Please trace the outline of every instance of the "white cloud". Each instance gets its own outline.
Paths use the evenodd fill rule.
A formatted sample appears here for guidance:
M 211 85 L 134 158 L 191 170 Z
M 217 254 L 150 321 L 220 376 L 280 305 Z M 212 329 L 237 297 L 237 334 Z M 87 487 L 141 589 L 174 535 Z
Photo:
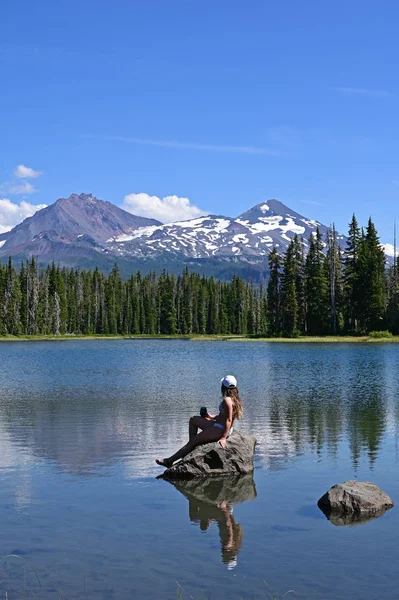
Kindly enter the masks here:
M 383 90 L 373 90 L 361 88 L 343 87 L 333 87 L 332 90 L 338 92 L 347 94 L 351 94 L 366 95 L 374 97 L 391 97 L 395 95 L 390 92 Z
M 8 181 L 6 181 L 0 184 L 0 193 L 6 194 L 25 195 L 31 194 L 37 191 L 33 184 L 25 180 L 29 179 L 36 178 L 42 175 L 42 171 L 37 171 L 20 163 L 15 169 L 13 173 L 14 178 Z M 26 181 L 20 181 L 21 179 Z
M 6 198 L 0 198 L 0 233 L 4 233 L 10 230 L 26 218 L 32 216 L 37 211 L 47 206 L 45 204 L 35 205 L 29 203 L 25 201 L 21 201 L 19 205 Z
M 390 244 L 382 244 L 382 247 L 386 255 L 390 257 L 394 257 L 395 256 L 395 252 L 394 245 Z
M 195 205 L 191 204 L 189 199 L 180 197 L 174 195 L 161 198 L 155 196 L 151 196 L 146 193 L 132 193 L 125 196 L 122 206 L 123 209 L 135 215 L 156 219 L 164 223 L 192 219 L 203 215 L 208 214 Z
M 36 178 L 42 175 L 42 171 L 37 171 L 33 169 L 22 164 L 19 164 L 14 171 L 14 176 L 18 178 Z
M 21 183 L 10 182 L 3 185 L 2 188 L 6 193 L 13 194 L 20 194 L 24 195 L 29 194 L 36 192 L 35 187 L 29 182 L 25 181 Z

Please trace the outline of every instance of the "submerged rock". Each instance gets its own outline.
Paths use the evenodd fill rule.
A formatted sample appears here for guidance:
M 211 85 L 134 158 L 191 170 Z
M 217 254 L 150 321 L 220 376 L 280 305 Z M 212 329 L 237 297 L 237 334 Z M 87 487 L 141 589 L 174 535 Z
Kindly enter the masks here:
M 173 486 L 189 500 L 190 504 L 197 506 L 219 506 L 224 502 L 231 506 L 255 499 L 257 496 L 253 473 L 245 475 L 240 474 L 225 476 L 217 476 L 210 478 L 194 478 L 187 480 L 177 479 L 169 481 Z
M 238 474 L 245 474 L 252 473 L 254 468 L 253 462 L 256 439 L 250 435 L 234 431 L 227 441 L 226 449 L 222 448 L 218 442 L 214 442 L 197 446 L 191 453 L 168 469 L 163 473 L 162 477 L 166 479 L 187 479 L 203 477 Z
M 327 493 L 322 496 L 318 502 L 318 506 L 331 521 L 338 525 L 345 524 L 354 524 L 355 521 L 363 520 L 369 516 L 379 516 L 388 509 L 392 508 L 394 504 L 391 498 L 376 485 L 370 482 L 358 482 L 353 479 L 344 483 L 333 486 Z M 338 516 L 346 517 L 340 520 Z
M 369 512 L 365 513 L 351 513 L 343 514 L 335 512 L 325 513 L 326 518 L 335 526 L 342 526 L 353 527 L 366 524 L 382 516 L 388 509 L 372 513 Z

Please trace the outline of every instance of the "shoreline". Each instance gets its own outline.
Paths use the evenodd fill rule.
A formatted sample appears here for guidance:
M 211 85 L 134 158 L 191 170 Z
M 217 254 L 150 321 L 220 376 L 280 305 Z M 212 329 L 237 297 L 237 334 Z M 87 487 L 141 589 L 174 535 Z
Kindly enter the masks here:
M 203 335 L 197 334 L 177 335 L 147 335 L 141 334 L 139 335 L 61 335 L 57 336 L 51 335 L 34 335 L 30 336 L 26 335 L 16 336 L 0 336 L 0 342 L 41 342 L 46 341 L 53 342 L 79 340 L 87 341 L 92 340 L 173 340 L 200 341 L 239 342 L 262 343 L 371 343 L 399 343 L 399 336 L 377 338 L 368 336 L 360 336 L 356 337 L 348 336 L 306 336 L 295 338 L 278 338 L 256 337 L 233 335 Z

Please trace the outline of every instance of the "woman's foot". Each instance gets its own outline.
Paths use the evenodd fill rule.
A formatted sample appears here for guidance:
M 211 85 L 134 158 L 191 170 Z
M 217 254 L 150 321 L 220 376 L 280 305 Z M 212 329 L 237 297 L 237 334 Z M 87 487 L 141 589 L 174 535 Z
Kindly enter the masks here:
M 158 465 L 163 466 L 166 468 L 170 468 L 172 466 L 173 462 L 166 458 L 164 459 L 156 459 L 155 461 Z

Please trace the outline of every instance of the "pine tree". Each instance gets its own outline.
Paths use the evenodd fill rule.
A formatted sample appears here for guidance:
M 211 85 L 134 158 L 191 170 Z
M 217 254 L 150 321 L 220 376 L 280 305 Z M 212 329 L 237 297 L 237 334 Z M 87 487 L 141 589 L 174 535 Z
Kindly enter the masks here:
M 21 266 L 19 278 L 20 284 L 20 296 L 21 300 L 20 317 L 22 333 L 26 335 L 28 332 L 28 296 L 27 275 L 27 271 L 24 264 L 22 262 Z
M 296 284 L 299 266 L 296 260 L 296 250 L 294 241 L 291 241 L 286 252 L 283 263 L 283 271 L 281 279 L 281 315 L 282 333 L 288 337 L 292 337 L 298 334 L 298 298 Z
M 182 295 L 181 302 L 182 306 L 181 311 L 182 312 L 181 319 L 181 333 L 186 334 L 192 333 L 193 327 L 193 314 L 192 283 L 190 274 L 187 266 L 183 273 L 182 284 L 182 290 L 181 288 Z
M 259 330 L 258 332 L 260 336 L 265 337 L 269 335 L 268 322 L 268 317 L 267 319 L 268 311 L 267 294 L 264 289 L 264 285 L 261 283 L 260 285 L 257 305 L 258 320 L 259 326 Z
M 39 283 L 39 291 L 38 314 L 38 329 L 40 333 L 46 335 L 50 334 L 52 330 L 51 325 L 50 303 L 49 300 L 49 267 L 42 274 Z
M 343 330 L 343 287 L 341 250 L 338 243 L 335 224 L 327 231 L 327 253 L 325 262 L 326 276 L 329 285 L 330 303 L 331 332 L 335 335 Z
M 198 304 L 197 302 L 198 310 L 198 333 L 202 335 L 206 333 L 207 320 L 208 314 L 208 297 L 206 285 L 206 280 L 203 276 L 199 284 L 198 293 Z
M 220 332 L 219 319 L 220 290 L 213 277 L 210 277 L 208 284 L 208 304 L 207 325 L 206 330 L 208 334 L 216 334 Z
M 66 280 L 68 275 L 68 271 L 64 268 L 62 271 L 58 265 L 54 273 L 54 298 L 56 293 L 58 297 L 57 304 L 57 311 L 59 311 L 58 319 L 59 321 L 59 332 L 63 334 L 68 331 L 68 307 L 66 291 L 67 287 Z M 53 303 L 54 311 L 55 309 L 55 303 Z
M 361 240 L 361 232 L 354 214 L 353 214 L 349 229 L 347 243 L 344 255 L 344 293 L 343 303 L 344 327 L 346 331 L 355 333 L 358 329 L 357 316 L 359 312 L 359 308 L 361 301 L 361 284 L 359 276 L 359 270 L 358 266 L 359 258 L 359 247 Z
M 83 317 L 83 308 L 84 308 L 83 304 L 84 300 L 83 291 L 83 279 L 82 274 L 79 270 L 76 277 L 76 286 L 75 290 L 76 294 L 75 299 L 76 297 L 76 333 L 81 334 L 83 330 L 84 326 Z
M 304 259 L 303 244 L 300 243 L 297 235 L 295 235 L 293 240 L 294 246 L 294 258 L 296 274 L 295 279 L 295 283 L 298 306 L 298 323 L 297 328 L 300 333 L 304 333 L 306 329 L 306 302 L 305 279 L 305 266 Z
M 375 226 L 370 218 L 368 222 L 365 239 L 362 249 L 364 254 L 363 264 L 364 264 L 364 272 L 360 274 L 364 283 L 363 287 L 365 294 L 363 298 L 364 316 L 364 321 L 362 325 L 365 331 L 380 330 L 385 328 L 385 299 L 384 295 L 385 281 L 385 256 L 379 240 Z
M 20 334 L 21 330 L 20 310 L 21 306 L 21 299 L 20 284 L 17 272 L 15 271 L 10 258 L 9 265 L 9 283 L 11 292 L 11 296 L 9 308 L 9 316 L 8 329 L 10 334 L 16 336 Z
M 309 239 L 309 248 L 306 260 L 305 270 L 306 282 L 307 322 L 307 330 L 310 335 L 323 335 L 327 333 L 328 329 L 328 309 L 329 303 L 328 288 L 328 284 L 324 267 L 324 259 L 322 238 L 319 230 L 317 227 L 316 236 L 311 235 Z
M 53 334 L 56 336 L 60 335 L 61 321 L 61 317 L 60 298 L 57 292 L 54 293 L 53 304 Z
M 27 263 L 27 303 L 28 315 L 27 332 L 29 335 L 33 335 L 37 333 L 37 312 L 39 296 L 39 286 L 37 266 L 35 259 L 32 257 L 31 261 Z
M 227 334 L 233 331 L 230 325 L 229 312 L 229 299 L 230 301 L 229 291 L 226 284 L 219 282 L 220 295 L 219 314 L 219 318 L 220 334 Z
M 136 335 L 141 333 L 140 328 L 140 311 L 139 290 L 139 286 L 137 281 L 137 277 L 131 277 L 131 286 L 132 308 L 132 316 L 131 329 L 131 333 Z
M 274 247 L 269 255 L 269 266 L 270 274 L 267 289 L 267 321 L 269 334 L 273 337 L 278 336 L 280 332 L 280 281 L 281 275 L 280 271 L 281 265 L 281 260 L 276 248 Z
M 159 278 L 158 287 L 159 320 L 158 333 L 165 334 L 176 334 L 176 321 L 175 298 L 175 278 L 169 276 L 165 269 Z

